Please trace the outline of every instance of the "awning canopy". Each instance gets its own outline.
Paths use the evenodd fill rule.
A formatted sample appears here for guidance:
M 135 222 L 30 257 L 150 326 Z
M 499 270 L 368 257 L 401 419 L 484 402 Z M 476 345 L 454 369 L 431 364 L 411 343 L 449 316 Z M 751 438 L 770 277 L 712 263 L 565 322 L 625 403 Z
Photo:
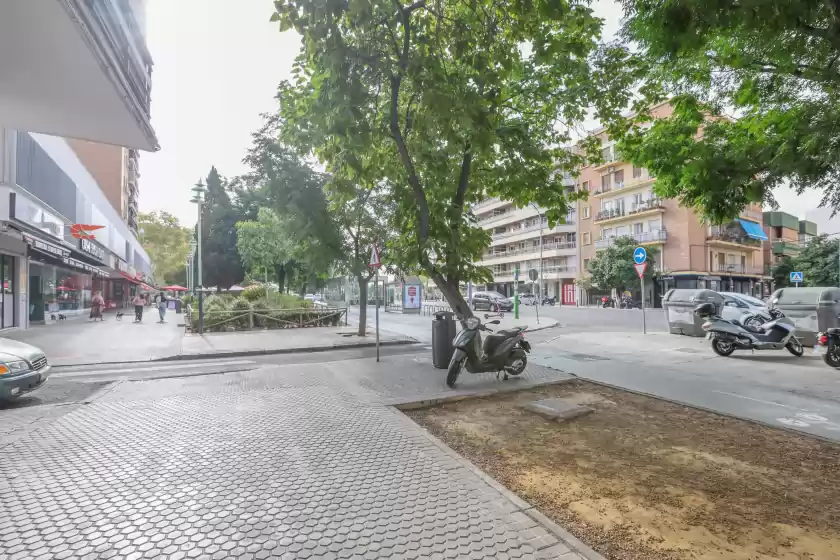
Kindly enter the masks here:
M 748 237 L 753 239 L 765 241 L 768 240 L 768 237 L 763 230 L 760 224 L 747 220 L 739 219 L 739 221 L 746 233 Z

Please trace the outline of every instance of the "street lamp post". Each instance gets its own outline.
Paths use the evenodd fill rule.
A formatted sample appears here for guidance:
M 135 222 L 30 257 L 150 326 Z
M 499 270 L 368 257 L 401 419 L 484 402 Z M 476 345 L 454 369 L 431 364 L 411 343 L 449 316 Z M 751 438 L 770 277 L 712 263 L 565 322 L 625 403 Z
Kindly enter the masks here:
M 195 295 L 196 279 L 195 280 L 196 268 L 195 264 L 196 254 L 196 247 L 197 245 L 195 240 L 191 240 L 189 244 L 190 249 L 188 255 L 188 270 L 189 268 L 188 285 L 189 291 Z
M 542 305 L 543 291 L 545 288 L 543 276 L 543 221 L 542 212 L 536 204 L 532 202 L 531 204 L 538 213 L 538 216 L 540 228 L 540 251 L 539 274 L 539 286 L 538 303 Z
M 206 190 L 201 178 L 196 185 L 192 188 L 194 195 L 191 201 L 196 204 L 198 213 L 197 222 L 196 242 L 197 252 L 197 261 L 198 305 L 199 313 L 198 330 L 199 334 L 203 334 L 203 321 L 204 317 L 203 300 L 202 254 L 202 207 L 204 200 L 204 194 Z

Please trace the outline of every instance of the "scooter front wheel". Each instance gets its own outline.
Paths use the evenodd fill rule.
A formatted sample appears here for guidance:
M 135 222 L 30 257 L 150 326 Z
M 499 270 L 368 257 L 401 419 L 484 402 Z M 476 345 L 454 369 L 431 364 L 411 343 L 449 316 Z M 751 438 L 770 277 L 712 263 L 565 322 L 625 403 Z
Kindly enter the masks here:
M 459 349 L 456 349 L 450 362 L 448 369 L 446 380 L 447 387 L 454 389 L 465 359 L 466 359 L 466 355 L 464 351 Z
M 828 346 L 824 355 L 823 356 L 824 362 L 831 367 L 840 368 L 840 345 L 830 339 Z
M 795 339 L 791 339 L 786 346 L 786 349 L 793 355 L 797 357 L 801 357 L 804 353 L 804 349 L 802 345 L 799 341 Z
M 527 358 L 526 353 L 522 350 L 515 350 L 507 358 L 504 370 L 508 375 L 517 376 L 523 373 L 527 365 Z
M 726 342 L 715 338 L 712 342 L 712 348 L 715 353 L 723 357 L 728 357 L 734 352 L 735 348 L 734 344 L 730 342 Z

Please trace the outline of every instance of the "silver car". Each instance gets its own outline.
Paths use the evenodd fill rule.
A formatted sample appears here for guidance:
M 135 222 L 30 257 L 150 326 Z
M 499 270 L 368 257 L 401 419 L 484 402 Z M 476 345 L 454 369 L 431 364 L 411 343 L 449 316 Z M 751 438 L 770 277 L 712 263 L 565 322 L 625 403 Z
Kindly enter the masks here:
M 0 338 L 0 402 L 15 399 L 42 386 L 47 381 L 51 367 L 43 351 L 31 345 L 6 338 Z
M 727 320 L 734 320 L 742 324 L 753 327 L 758 327 L 773 319 L 765 302 L 749 295 L 731 292 L 719 292 L 724 298 L 724 306 L 722 317 Z

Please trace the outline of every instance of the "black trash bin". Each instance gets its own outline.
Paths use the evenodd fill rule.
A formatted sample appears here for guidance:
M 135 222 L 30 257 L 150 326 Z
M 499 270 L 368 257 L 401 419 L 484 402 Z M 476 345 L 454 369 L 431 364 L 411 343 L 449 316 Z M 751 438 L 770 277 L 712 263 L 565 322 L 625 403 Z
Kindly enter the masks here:
M 435 318 L 432 322 L 432 342 L 433 364 L 437 369 L 447 369 L 450 361 L 454 352 L 453 342 L 456 335 L 456 327 L 455 314 L 450 311 L 441 311 L 435 313 Z

